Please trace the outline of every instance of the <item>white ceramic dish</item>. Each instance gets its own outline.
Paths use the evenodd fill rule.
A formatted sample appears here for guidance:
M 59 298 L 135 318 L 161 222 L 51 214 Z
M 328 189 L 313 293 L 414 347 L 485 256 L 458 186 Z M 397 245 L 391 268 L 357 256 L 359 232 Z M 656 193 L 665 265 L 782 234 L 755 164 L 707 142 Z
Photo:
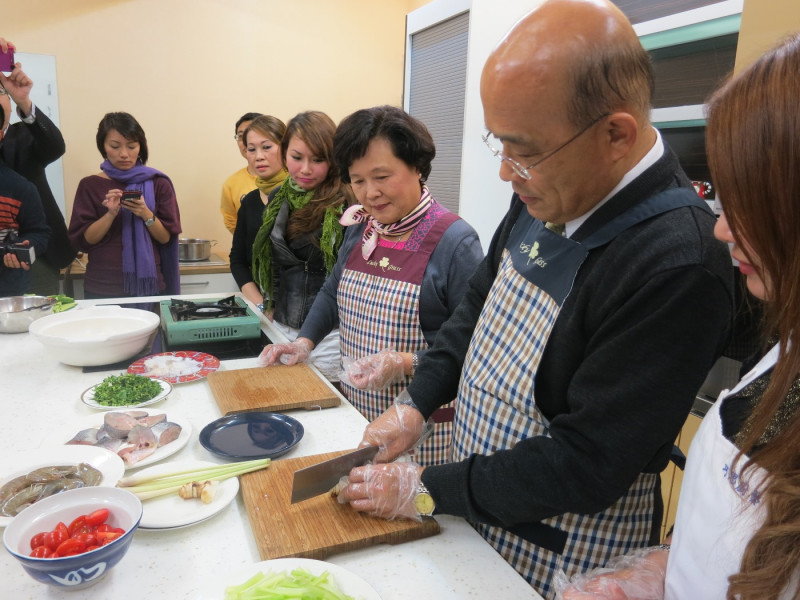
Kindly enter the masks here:
M 203 521 L 215 515 L 224 509 L 234 500 L 239 489 L 239 482 L 238 477 L 233 477 L 219 482 L 214 499 L 211 503 L 205 504 L 199 499 L 182 499 L 176 494 L 151 499 L 143 501 L 143 514 L 140 527 L 146 529 L 170 529 L 189 526 Z M 218 463 L 191 460 L 170 462 L 154 466 L 137 472 L 137 476 L 143 474 L 154 476 L 195 468 L 222 466 Z
M 101 448 L 86 446 L 56 446 L 23 452 L 9 453 L 0 453 L 0 486 L 17 477 L 41 467 L 63 465 L 76 465 L 82 462 L 89 464 L 104 474 L 100 486 L 114 487 L 123 475 L 125 470 L 124 462 L 119 456 Z M 5 527 L 12 521 L 13 517 L 0 516 L 0 527 Z
M 102 382 L 95 385 L 85 391 L 81 396 L 82 402 L 95 409 L 106 411 L 130 409 L 140 408 L 154 404 L 166 398 L 172 392 L 172 387 L 169 382 L 162 380 L 156 380 L 160 385 L 161 389 L 159 393 L 151 399 L 135 404 L 115 406 L 108 406 L 100 404 L 95 400 L 95 390 Z
M 282 558 L 259 562 L 235 573 L 223 576 L 219 585 L 212 588 L 209 595 L 203 596 L 203 600 L 219 599 L 225 597 L 225 589 L 230 586 L 240 585 L 259 572 L 290 572 L 298 567 L 317 575 L 327 570 L 332 577 L 341 591 L 357 600 L 381 600 L 377 592 L 365 580 L 346 569 L 332 563 L 312 559 L 298 558 Z
M 159 410 L 149 409 L 144 411 L 151 415 L 166 414 L 167 420 L 181 426 L 179 437 L 167 445 L 157 448 L 153 454 L 131 466 L 122 463 L 126 469 L 136 469 L 150 465 L 171 456 L 187 445 L 192 433 L 192 427 L 190 422 L 176 413 Z M 79 432 L 85 429 L 98 428 L 104 424 L 104 416 L 107 412 L 92 415 L 84 420 L 84 424 L 72 427 L 60 435 L 64 442 L 71 440 Z M 70 444 L 68 447 L 77 447 Z M 126 409 L 130 411 L 139 409 Z
M 109 365 L 133 357 L 145 347 L 151 335 L 159 326 L 161 318 L 149 311 L 111 306 L 99 306 L 86 309 L 52 314 L 37 320 L 30 324 L 29 331 L 32 336 L 43 344 L 50 354 L 62 363 L 75 366 L 88 366 Z

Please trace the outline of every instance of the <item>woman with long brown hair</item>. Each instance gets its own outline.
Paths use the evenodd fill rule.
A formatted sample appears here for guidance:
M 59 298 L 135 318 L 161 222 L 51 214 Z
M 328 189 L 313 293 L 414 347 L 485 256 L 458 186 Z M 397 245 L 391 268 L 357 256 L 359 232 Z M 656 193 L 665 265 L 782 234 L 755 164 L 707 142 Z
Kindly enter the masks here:
M 765 353 L 744 368 L 752 367 L 732 390 L 723 392 L 705 418 L 691 445 L 683 481 L 671 546 L 619 561 L 628 568 L 605 573 L 565 593 L 563 598 L 666 598 L 670 600 L 726 598 L 747 600 L 800 598 L 800 368 L 800 190 L 800 76 L 800 33 L 789 37 L 717 91 L 709 101 L 706 135 L 709 163 L 723 209 L 714 234 L 727 243 L 751 295 L 764 302 L 762 327 Z
M 289 121 L 281 143 L 282 157 L 289 176 L 278 189 L 272 192 L 263 214 L 263 221 L 254 241 L 252 269 L 253 277 L 264 297 L 263 311 L 290 340 L 294 340 L 327 276 L 333 269 L 343 237 L 343 226 L 338 222 L 352 195 L 348 186 L 342 182 L 333 159 L 333 141 L 336 125 L 326 114 L 318 111 L 301 112 Z M 338 381 L 339 359 L 337 329 L 318 345 L 311 357 L 312 362 L 331 380 Z

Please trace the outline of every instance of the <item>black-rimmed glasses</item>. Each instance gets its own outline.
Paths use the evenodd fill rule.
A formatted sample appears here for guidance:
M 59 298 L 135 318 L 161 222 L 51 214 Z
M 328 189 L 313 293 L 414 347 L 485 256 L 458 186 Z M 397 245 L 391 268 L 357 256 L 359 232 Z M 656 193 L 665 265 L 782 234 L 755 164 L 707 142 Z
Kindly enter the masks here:
M 490 140 L 491 133 L 488 132 L 482 136 L 482 139 L 493 155 L 501 161 L 507 162 L 516 175 L 526 180 L 530 180 L 531 176 L 528 171 L 534 168 L 560 151 L 577 139 L 594 125 L 610 115 L 612 113 L 604 113 L 590 122 L 569 139 L 553 150 L 547 153 L 541 158 L 528 166 L 524 166 L 517 161 L 503 154 L 501 150 L 494 147 Z

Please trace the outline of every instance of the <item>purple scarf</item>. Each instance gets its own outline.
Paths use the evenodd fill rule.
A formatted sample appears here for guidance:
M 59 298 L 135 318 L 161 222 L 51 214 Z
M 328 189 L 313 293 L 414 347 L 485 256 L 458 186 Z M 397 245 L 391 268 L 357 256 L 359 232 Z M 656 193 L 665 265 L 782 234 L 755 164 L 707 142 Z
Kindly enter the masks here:
M 144 222 L 129 211 L 119 211 L 122 219 L 122 253 L 123 291 L 130 296 L 147 296 L 160 294 L 157 270 L 153 250 L 153 241 Z M 106 159 L 99 168 L 112 179 L 125 184 L 127 190 L 141 191 L 146 205 L 155 215 L 156 205 L 153 179 L 156 177 L 164 177 L 172 185 L 171 180 L 162 172 L 137 162 L 135 166 L 127 170 L 120 170 L 115 167 Z M 174 295 L 180 293 L 180 283 L 177 236 L 173 235 L 166 244 L 157 244 L 160 258 L 161 268 L 166 284 L 165 294 Z

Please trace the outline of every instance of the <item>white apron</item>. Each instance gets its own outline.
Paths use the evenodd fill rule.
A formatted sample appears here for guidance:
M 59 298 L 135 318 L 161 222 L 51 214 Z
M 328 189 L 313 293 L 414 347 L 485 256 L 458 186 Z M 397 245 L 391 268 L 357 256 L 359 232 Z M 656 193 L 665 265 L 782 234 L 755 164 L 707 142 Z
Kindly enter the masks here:
M 747 458 L 743 456 L 736 465 L 736 472 L 731 468 L 738 453 L 737 447 L 723 435 L 719 408 L 727 397 L 739 391 L 773 366 L 777 360 L 779 348 L 775 346 L 761 360 L 731 391 L 724 390 L 706 415 L 691 444 L 681 490 L 666 576 L 665 600 L 683 600 L 696 598 L 705 600 L 724 599 L 728 586 L 728 576 L 738 572 L 743 554 L 748 541 L 764 521 L 764 509 L 757 489 L 767 473 L 759 467 L 749 468 L 745 479 L 740 478 L 740 471 Z
M 626 229 L 653 216 L 684 206 L 708 207 L 693 191 L 679 188 L 649 198 L 621 214 L 579 243 L 555 234 L 523 210 L 517 220 L 506 244 L 499 269 L 474 331 L 462 370 L 453 429 L 453 452 L 455 461 L 464 460 L 473 454 L 489 455 L 500 450 L 514 447 L 521 440 L 536 436 L 549 436 L 549 425 L 535 403 L 535 378 L 545 346 L 564 301 L 571 291 L 575 276 L 591 249 L 606 244 Z M 605 510 L 593 515 L 566 513 L 537 522 L 521 524 L 510 529 L 480 524 L 473 525 L 495 549 L 545 598 L 553 597 L 552 576 L 560 568 L 569 576 L 604 564 L 613 556 L 647 545 L 653 531 L 654 504 L 659 480 L 658 473 L 641 473 L 622 497 Z M 507 351 L 522 344 L 525 348 L 522 354 Z

